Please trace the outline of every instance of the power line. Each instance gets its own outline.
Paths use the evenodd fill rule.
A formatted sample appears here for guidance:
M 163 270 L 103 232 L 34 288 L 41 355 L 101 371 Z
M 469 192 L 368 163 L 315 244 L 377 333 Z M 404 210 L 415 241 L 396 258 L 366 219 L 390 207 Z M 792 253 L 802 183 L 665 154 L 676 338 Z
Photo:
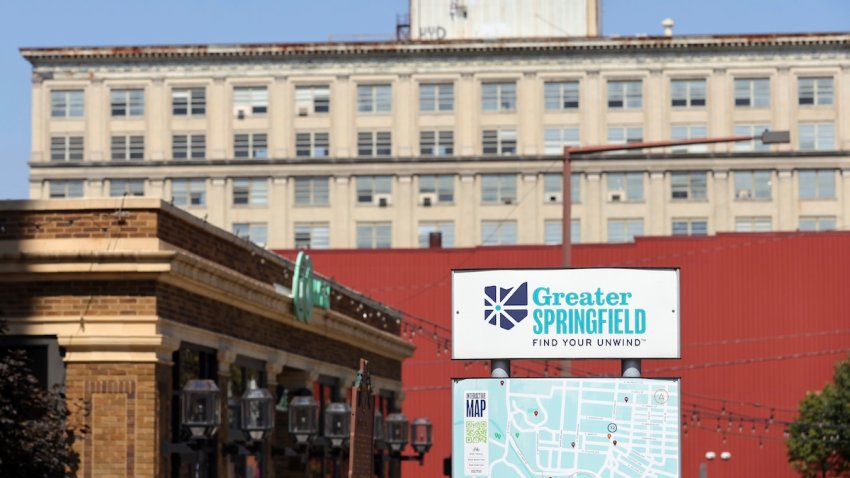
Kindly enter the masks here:
M 792 360 L 799 359 L 848 353 L 849 349 L 830 349 L 819 351 L 805 352 L 783 355 L 779 355 L 763 357 L 715 362 L 711 362 L 699 364 L 691 364 L 678 366 L 662 367 L 653 368 L 645 371 L 654 373 L 663 372 L 689 370 L 731 366 L 744 365 L 774 361 Z

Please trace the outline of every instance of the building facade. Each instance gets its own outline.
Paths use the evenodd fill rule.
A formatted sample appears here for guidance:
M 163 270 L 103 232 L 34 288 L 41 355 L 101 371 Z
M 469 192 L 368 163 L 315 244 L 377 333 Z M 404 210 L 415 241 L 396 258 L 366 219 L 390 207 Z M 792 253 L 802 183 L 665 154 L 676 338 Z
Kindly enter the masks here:
M 332 402 L 346 402 L 356 378 L 360 357 L 369 360 L 376 403 L 384 413 L 398 411 L 401 401 L 401 364 L 414 348 L 400 337 L 401 314 L 328 279 L 328 306 L 308 308 L 305 322 L 292 313 L 294 264 L 153 198 L 46 201 L 2 201 L 0 205 L 0 307 L 9 330 L 0 336 L 0 348 L 26 348 L 43 385 L 63 385 L 74 420 L 90 431 L 74 444 L 81 455 L 80 477 L 128 476 L 139 477 L 211 477 L 252 478 L 280 476 L 322 476 L 333 467 L 329 459 L 315 458 L 303 463 L 299 456 L 289 457 L 278 451 L 295 445 L 288 431 L 287 405 L 295 395 L 312 394 L 322 411 Z M 191 379 L 212 379 L 221 391 L 221 424 L 206 452 L 206 473 L 195 475 L 191 457 L 170 453 L 167 445 L 186 441 L 178 407 L 181 388 Z M 243 435 L 239 427 L 239 398 L 251 383 L 270 389 L 277 404 L 272 438 L 248 455 L 228 452 Z
M 164 199 L 216 225 L 271 248 L 404 248 L 425 245 L 428 231 L 442 231 L 444 247 L 561 242 L 561 159 L 564 146 L 756 134 L 766 129 L 791 131 L 791 144 L 768 146 L 752 142 L 582 157 L 572 163 L 572 241 L 576 242 L 624 242 L 640 235 L 698 235 L 729 231 L 833 230 L 850 225 L 850 55 L 850 34 L 790 34 L 676 37 L 566 38 L 349 43 L 22 49 L 22 54 L 33 66 L 30 198 L 148 196 Z

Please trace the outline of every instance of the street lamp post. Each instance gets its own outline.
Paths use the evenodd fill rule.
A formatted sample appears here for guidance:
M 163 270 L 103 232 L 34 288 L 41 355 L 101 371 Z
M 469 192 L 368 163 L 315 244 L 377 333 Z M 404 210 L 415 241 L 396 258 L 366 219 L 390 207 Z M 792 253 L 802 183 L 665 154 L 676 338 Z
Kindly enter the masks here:
M 568 269 L 571 265 L 571 161 L 573 156 L 615 151 L 656 148 L 664 147 L 747 141 L 758 139 L 764 144 L 790 143 L 790 135 L 789 131 L 773 131 L 765 130 L 762 134 L 751 136 L 735 136 L 662 141 L 643 142 L 575 147 L 564 147 L 564 158 L 562 184 L 562 266 Z M 622 377 L 641 377 L 641 359 L 623 359 L 621 363 Z M 496 361 L 491 361 L 492 376 L 497 377 L 495 365 Z M 509 367 L 510 362 L 505 360 Z

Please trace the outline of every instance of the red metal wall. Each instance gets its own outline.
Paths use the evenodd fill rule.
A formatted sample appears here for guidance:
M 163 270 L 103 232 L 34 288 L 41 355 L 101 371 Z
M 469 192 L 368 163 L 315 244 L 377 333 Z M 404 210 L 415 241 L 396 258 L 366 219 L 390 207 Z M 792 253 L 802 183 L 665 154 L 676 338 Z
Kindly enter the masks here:
M 850 352 L 850 305 L 846 278 L 850 269 L 850 233 L 725 234 L 701 238 L 648 238 L 624 245 L 575 245 L 573 266 L 680 267 L 682 360 L 644 360 L 643 376 L 682 377 L 683 445 L 683 477 L 696 476 L 706 451 L 733 453 L 731 461 L 708 463 L 711 478 L 753 476 L 796 477 L 787 463 L 782 424 L 795 418 L 797 404 L 807 391 L 819 389 L 831 379 L 834 364 Z M 403 476 L 429 478 L 442 477 L 442 460 L 450 454 L 451 434 L 450 377 L 489 376 L 489 364 L 482 362 L 451 362 L 444 349 L 450 334 L 450 271 L 463 268 L 551 267 L 560 265 L 561 249 L 550 245 L 433 250 L 352 250 L 312 251 L 315 270 L 405 313 L 406 337 L 418 346 L 415 355 L 403 367 L 404 411 L 408 417 L 428 416 L 434 424 L 434 446 L 422 466 L 406 462 Z M 557 375 L 562 370 L 577 375 L 619 375 L 619 361 L 532 362 L 516 361 L 513 376 Z M 279 251 L 292 258 L 293 251 Z

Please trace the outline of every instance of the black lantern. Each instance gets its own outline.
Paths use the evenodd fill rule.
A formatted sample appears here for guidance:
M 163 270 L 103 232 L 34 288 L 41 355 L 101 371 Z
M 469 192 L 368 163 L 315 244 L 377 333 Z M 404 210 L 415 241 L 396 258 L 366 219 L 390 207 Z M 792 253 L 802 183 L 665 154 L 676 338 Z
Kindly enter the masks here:
M 220 390 L 212 380 L 206 379 L 193 379 L 188 382 L 181 391 L 181 401 L 182 407 L 181 424 L 189 429 L 194 439 L 205 438 L 209 437 L 215 433 L 221 421 L 220 408 Z
M 326 408 L 324 420 L 325 420 L 324 433 L 325 437 L 330 440 L 332 447 L 336 448 L 340 448 L 346 443 L 350 436 L 350 430 L 351 410 L 350 406 L 345 403 L 340 403 L 332 403 Z
M 383 416 L 380 410 L 375 409 L 374 416 L 373 440 L 375 448 L 382 448 L 384 445 L 384 425 Z
M 423 454 L 429 451 L 432 444 L 432 426 L 431 421 L 427 418 L 416 418 L 411 425 L 411 445 L 417 453 Z
M 392 452 L 401 452 L 408 442 L 409 421 L 402 413 L 390 413 L 385 421 L 386 425 L 386 438 L 385 438 L 387 446 Z
M 261 441 L 265 439 L 271 431 L 273 427 L 273 398 L 270 392 L 265 388 L 258 388 L 255 381 L 251 380 L 248 388 L 242 396 L 240 405 L 241 411 L 241 428 L 251 441 Z
M 289 407 L 289 433 L 294 436 L 297 444 L 302 445 L 306 445 L 316 437 L 318 433 L 318 405 L 312 396 L 296 396 L 291 401 Z

